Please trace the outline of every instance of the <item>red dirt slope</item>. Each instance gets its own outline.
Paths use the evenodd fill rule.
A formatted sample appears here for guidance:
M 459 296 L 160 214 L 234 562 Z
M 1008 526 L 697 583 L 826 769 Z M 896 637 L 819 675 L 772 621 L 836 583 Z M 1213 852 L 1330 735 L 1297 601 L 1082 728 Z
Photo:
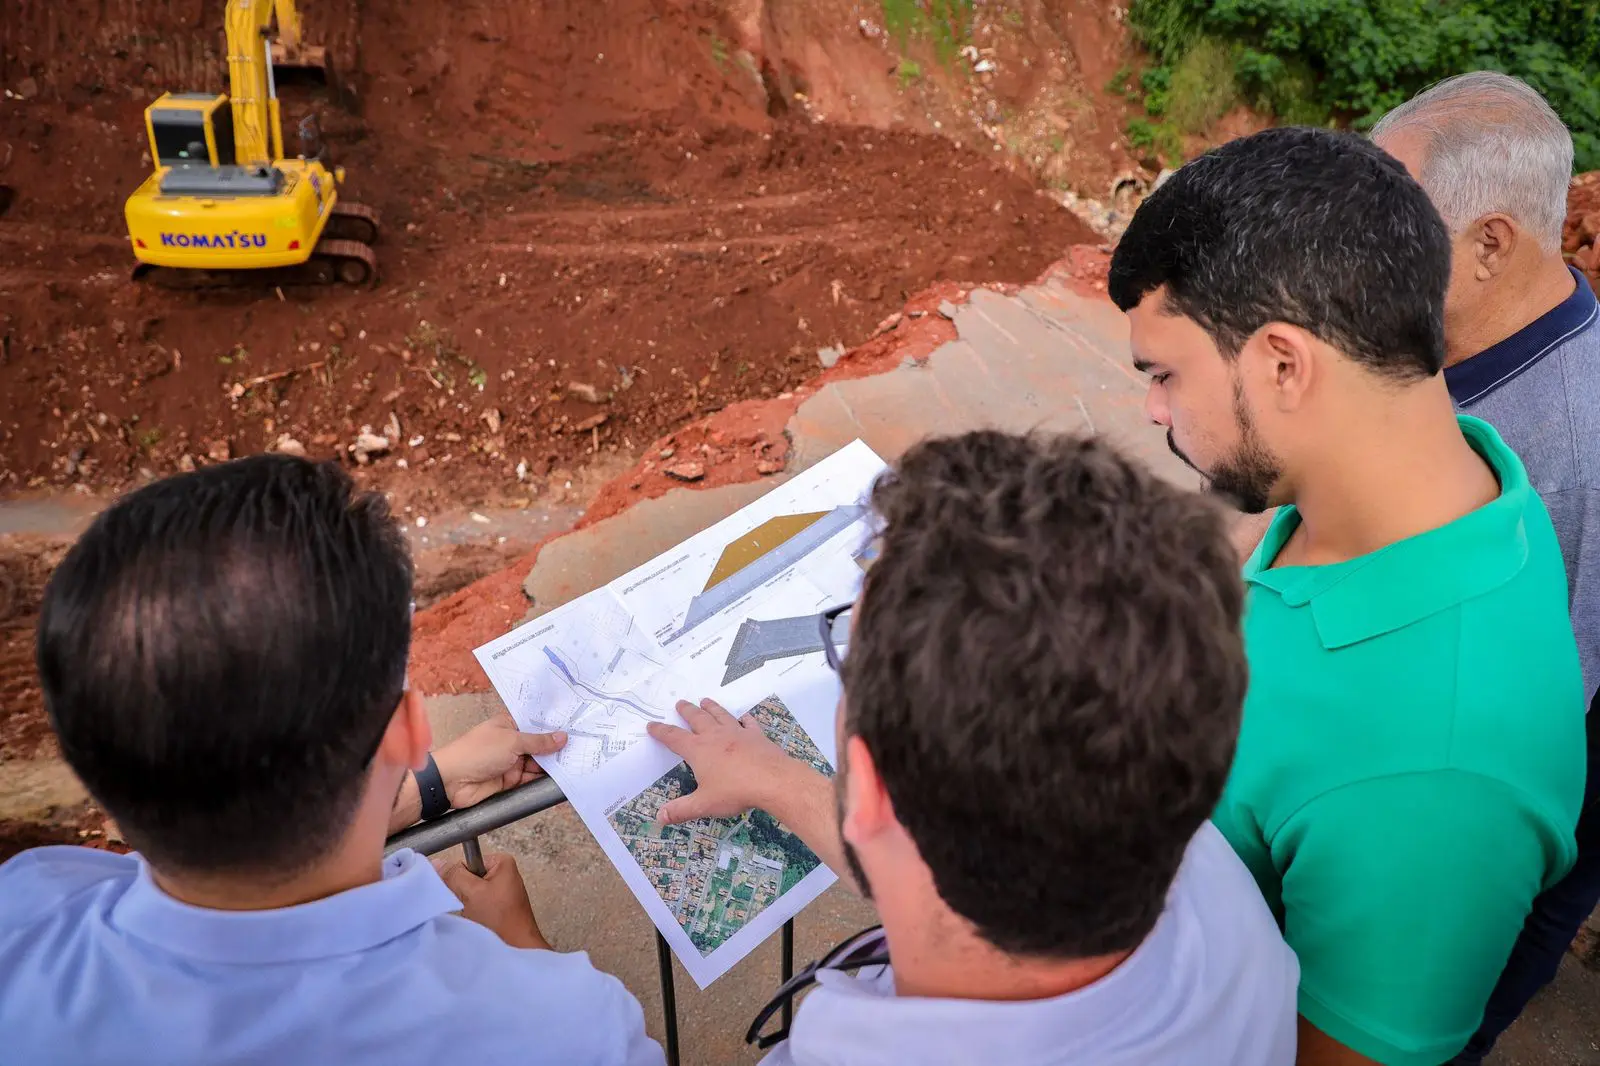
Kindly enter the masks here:
M 801 115 L 769 118 L 765 85 L 725 49 L 733 34 L 719 3 L 556 0 L 525 10 L 474 0 L 448 6 L 373 0 L 360 8 L 358 67 L 341 78 L 360 114 L 333 107 L 331 93 L 294 96 L 290 111 L 317 110 L 354 195 L 384 212 L 383 285 L 375 292 L 163 294 L 126 283 L 120 202 L 141 174 L 139 112 L 155 85 L 92 93 L 91 76 L 66 63 L 58 83 L 35 48 L 36 99 L 0 101 L 0 160 L 17 199 L 0 223 L 0 489 L 31 484 L 106 486 L 295 440 L 313 455 L 343 454 L 363 425 L 391 439 L 370 476 L 401 493 L 440 492 L 459 502 L 527 497 L 599 453 L 632 454 L 647 441 L 730 403 L 791 390 L 817 367 L 817 349 L 860 341 L 910 294 L 937 282 L 1023 282 L 1090 234 L 1075 218 L 997 162 L 938 137 L 814 124 Z M 199 7 L 170 0 L 133 36 L 188 41 Z M 124 33 L 117 44 L 131 70 L 139 47 Z
M 1600 170 L 1576 177 L 1568 197 L 1569 212 L 1564 229 L 1563 250 L 1573 264 L 1586 273 L 1593 285 L 1600 289 L 1600 247 L 1596 247 L 1600 234 Z

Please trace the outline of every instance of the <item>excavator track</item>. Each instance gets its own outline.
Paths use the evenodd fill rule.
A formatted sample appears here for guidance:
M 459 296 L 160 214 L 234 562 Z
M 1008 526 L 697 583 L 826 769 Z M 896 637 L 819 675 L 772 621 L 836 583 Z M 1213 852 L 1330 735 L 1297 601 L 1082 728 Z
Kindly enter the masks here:
M 357 287 L 371 287 L 378 279 L 378 265 L 376 255 L 370 247 L 357 241 L 324 239 L 318 242 L 311 257 L 304 263 L 290 267 L 253 269 L 213 270 L 163 267 L 140 263 L 133 271 L 133 278 L 162 288 L 187 291 L 238 288 L 258 289 L 269 286 L 327 286 L 342 284 Z
M 315 247 L 310 265 L 325 265 L 333 271 L 335 280 L 346 285 L 368 287 L 376 283 L 378 276 L 378 267 L 376 255 L 368 245 L 357 241 L 324 239 L 319 241 Z
M 331 216 L 325 226 L 323 236 L 326 240 L 350 240 L 369 245 L 376 243 L 380 233 L 380 220 L 378 212 L 374 209 L 362 204 L 339 200 L 332 209 Z

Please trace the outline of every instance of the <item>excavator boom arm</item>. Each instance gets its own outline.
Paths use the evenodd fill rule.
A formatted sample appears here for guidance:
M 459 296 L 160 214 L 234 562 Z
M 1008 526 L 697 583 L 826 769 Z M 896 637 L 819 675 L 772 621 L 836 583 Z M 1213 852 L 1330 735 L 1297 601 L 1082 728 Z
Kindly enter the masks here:
M 300 19 L 293 0 L 275 0 L 276 21 L 278 38 L 290 54 L 297 53 L 302 43 Z
M 275 15 L 277 32 L 287 50 L 296 51 L 300 46 L 300 20 L 293 0 L 227 0 L 225 31 L 238 164 L 263 166 L 282 156 L 281 122 L 272 71 L 271 34 Z

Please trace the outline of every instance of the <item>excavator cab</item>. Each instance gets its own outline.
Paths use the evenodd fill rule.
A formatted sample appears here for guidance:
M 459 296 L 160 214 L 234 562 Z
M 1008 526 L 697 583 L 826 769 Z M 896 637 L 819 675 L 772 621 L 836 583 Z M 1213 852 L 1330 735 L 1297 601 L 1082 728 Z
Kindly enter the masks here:
M 174 167 L 197 165 L 218 166 L 233 162 L 235 154 L 232 111 L 225 95 L 204 93 L 166 93 L 146 110 L 146 119 L 152 160 L 159 165 Z
M 159 191 L 164 195 L 275 196 L 282 190 L 285 175 L 277 165 L 242 166 L 237 164 L 232 110 L 225 94 L 187 93 L 166 93 L 147 109 L 146 118 L 153 160 L 160 174 Z

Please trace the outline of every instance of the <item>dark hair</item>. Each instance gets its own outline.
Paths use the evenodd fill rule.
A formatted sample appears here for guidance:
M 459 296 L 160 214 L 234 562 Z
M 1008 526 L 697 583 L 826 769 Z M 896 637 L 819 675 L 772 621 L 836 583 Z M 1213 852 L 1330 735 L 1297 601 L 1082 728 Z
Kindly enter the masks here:
M 1185 165 L 1142 203 L 1112 256 L 1109 295 L 1125 312 L 1165 285 L 1168 307 L 1205 327 L 1224 354 L 1232 358 L 1253 333 L 1272 320 L 1296 324 L 1371 371 L 1402 380 L 1430 377 L 1441 370 L 1444 358 L 1443 311 L 1450 270 L 1449 234 L 1427 195 L 1400 163 L 1362 137 L 1321 128 L 1275 128 L 1222 145 Z
M 247 458 L 157 482 L 126 496 L 97 518 L 55 571 L 44 594 L 36 650 L 46 703 L 66 759 L 136 848 L 156 864 L 188 871 L 293 871 L 325 853 L 349 826 L 377 745 L 402 695 L 409 647 L 412 571 L 407 547 L 381 495 L 357 493 L 349 477 L 335 466 L 274 454 Z
M 881 554 L 868 574 L 844 665 L 846 733 L 863 739 L 884 782 L 898 818 L 918 846 L 942 898 L 992 945 L 1014 954 L 1076 959 L 1132 949 L 1153 929 L 1187 846 L 1221 796 L 1236 742 L 1247 678 L 1240 626 L 1243 587 L 1221 514 L 1208 500 L 1168 484 L 1097 439 L 978 432 L 917 444 L 875 486 L 872 505 L 884 523 Z

